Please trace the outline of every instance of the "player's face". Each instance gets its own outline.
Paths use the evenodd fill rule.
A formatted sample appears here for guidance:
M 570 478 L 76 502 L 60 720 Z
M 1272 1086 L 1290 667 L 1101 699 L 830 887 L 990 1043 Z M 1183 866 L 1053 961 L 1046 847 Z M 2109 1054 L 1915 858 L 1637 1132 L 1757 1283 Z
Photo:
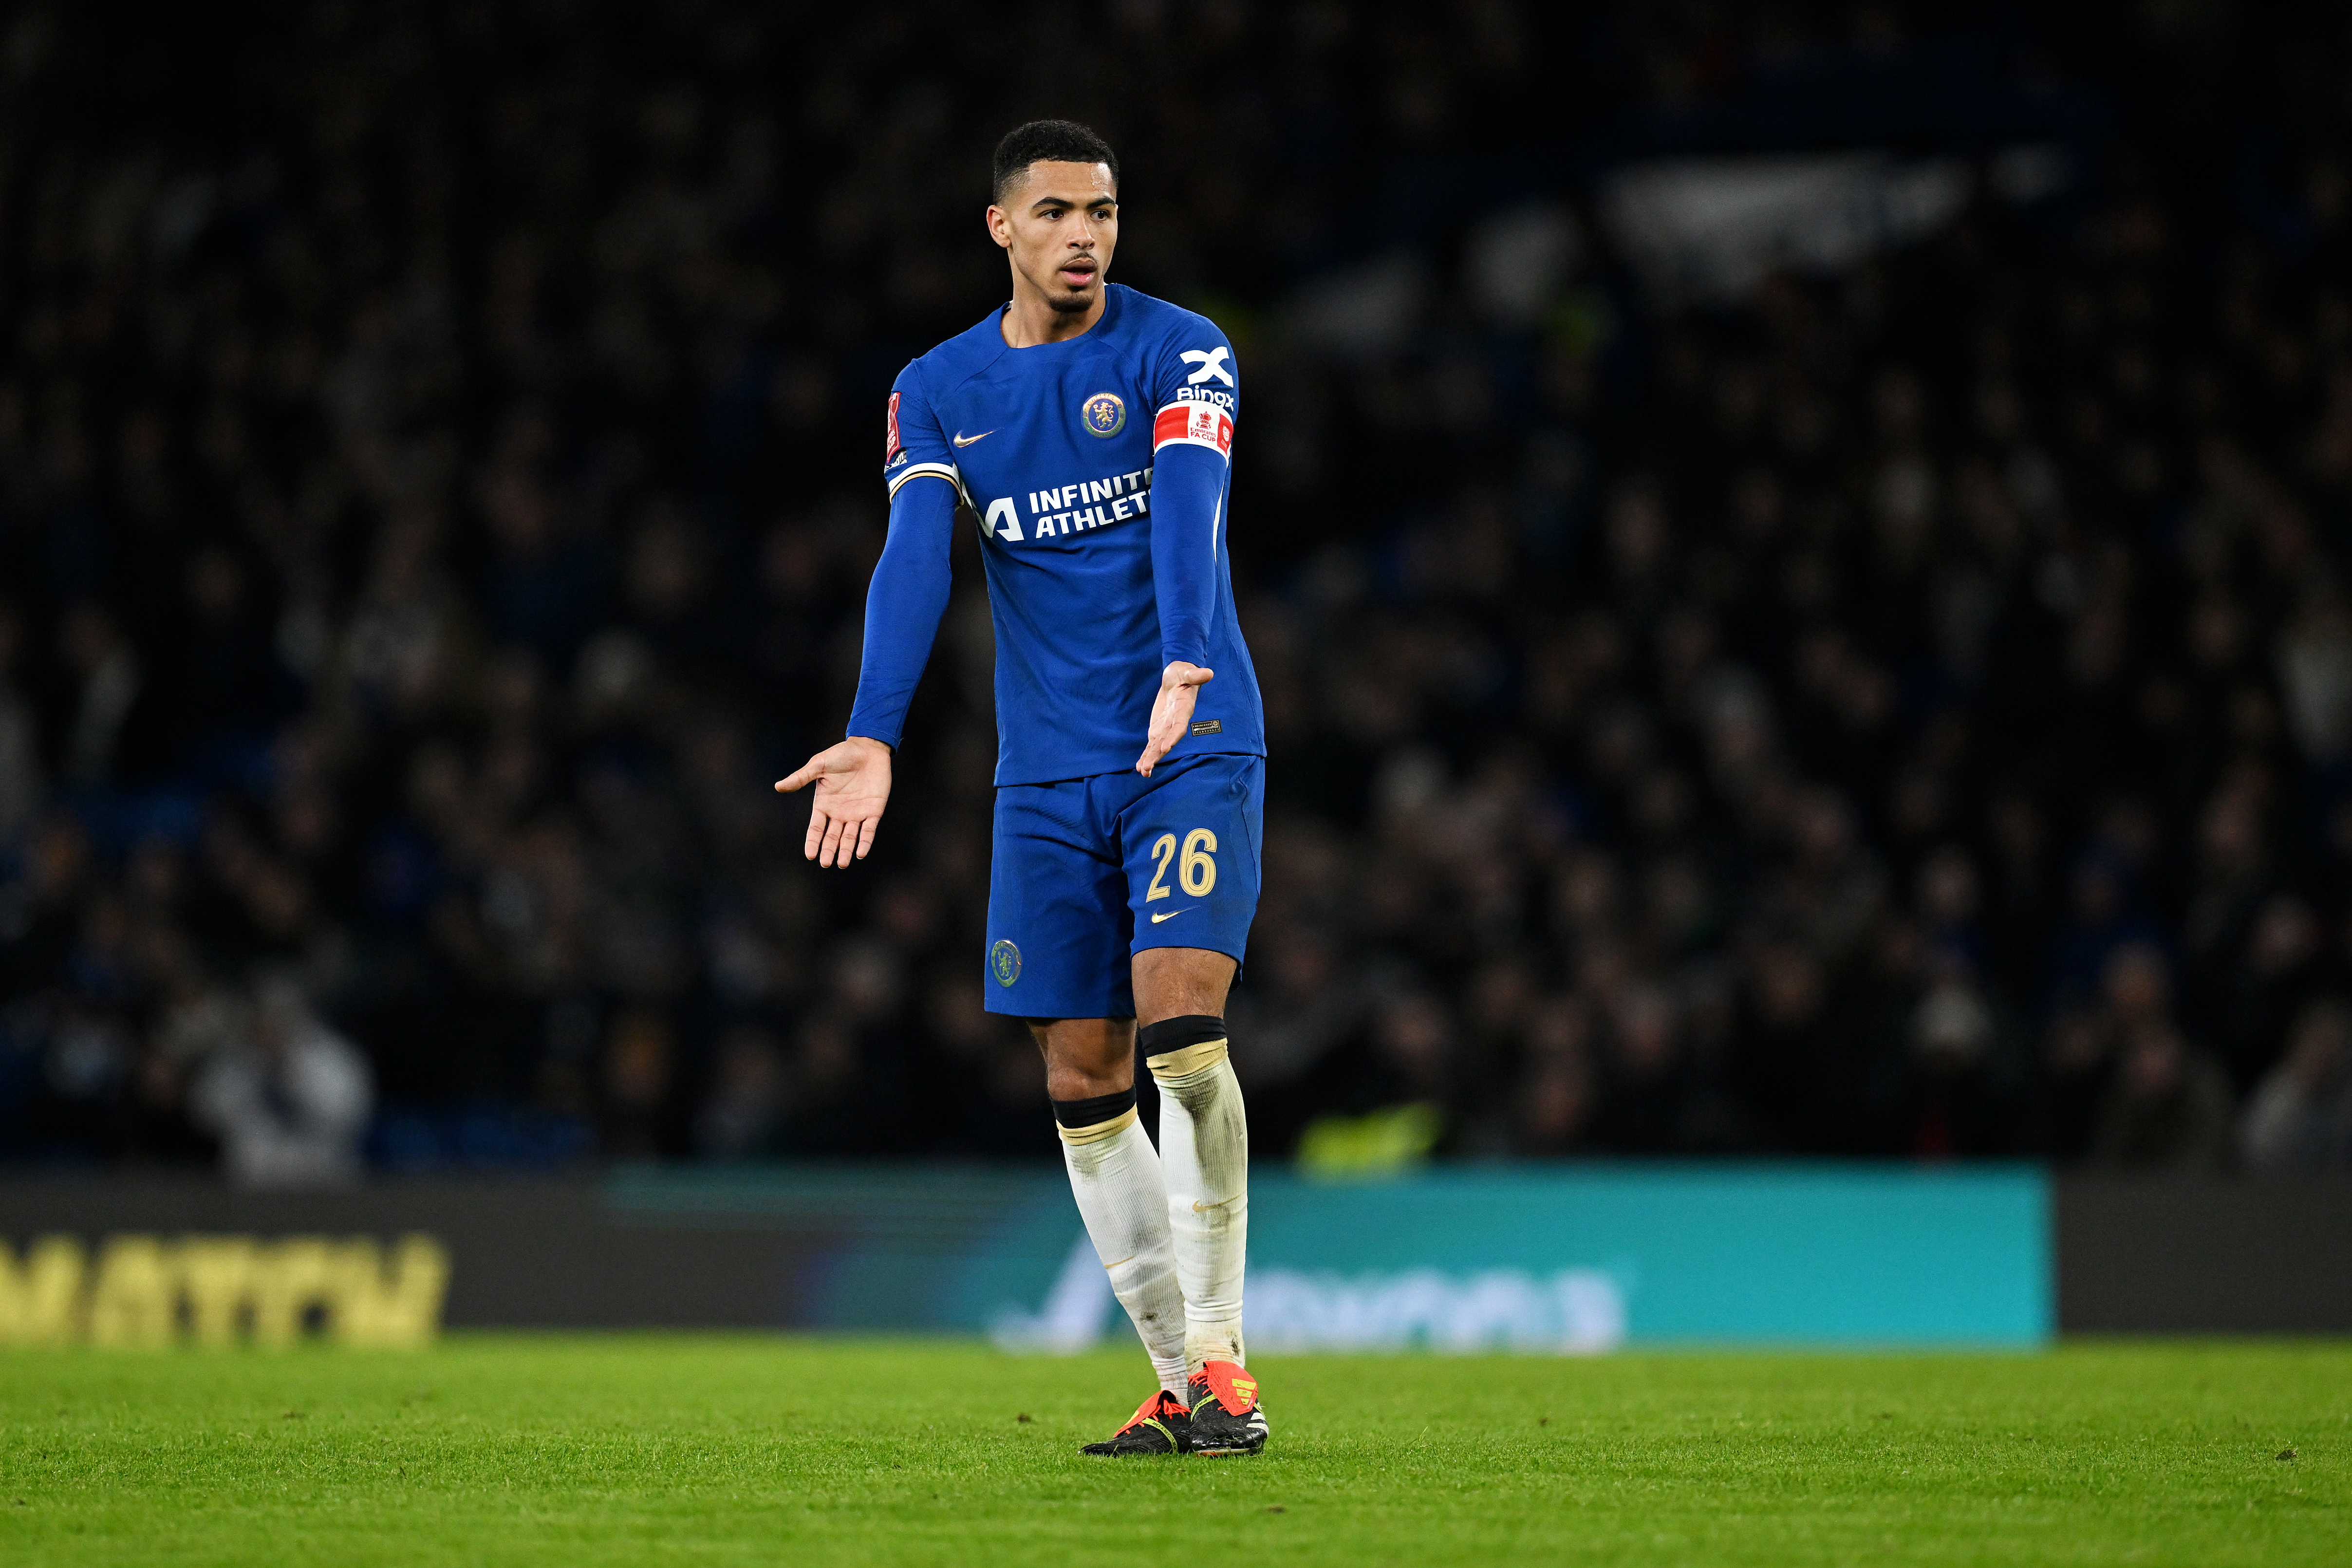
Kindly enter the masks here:
M 986 216 L 992 237 L 1008 254 L 1016 275 L 1038 292 L 1054 310 L 1076 314 L 1088 310 L 1098 301 L 1118 237 L 1118 203 L 1108 166 L 1068 162 L 1037 162 L 1028 167 L 1022 184 L 1004 204 L 991 205 Z

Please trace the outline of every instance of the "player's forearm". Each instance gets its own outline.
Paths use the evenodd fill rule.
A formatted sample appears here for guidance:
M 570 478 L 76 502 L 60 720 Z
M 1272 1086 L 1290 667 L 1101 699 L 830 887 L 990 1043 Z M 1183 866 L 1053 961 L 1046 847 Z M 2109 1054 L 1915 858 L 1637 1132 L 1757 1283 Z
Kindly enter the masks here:
M 1178 661 L 1208 667 L 1208 639 L 1218 581 L 1218 542 L 1227 465 L 1220 454 L 1171 445 L 1157 453 L 1152 489 L 1152 555 L 1155 590 L 1161 636 L 1161 668 Z
M 896 748 L 949 599 L 951 583 L 950 549 L 956 495 L 946 482 L 922 477 L 902 486 L 892 501 L 887 539 L 868 589 L 859 684 L 846 733 L 873 739 Z

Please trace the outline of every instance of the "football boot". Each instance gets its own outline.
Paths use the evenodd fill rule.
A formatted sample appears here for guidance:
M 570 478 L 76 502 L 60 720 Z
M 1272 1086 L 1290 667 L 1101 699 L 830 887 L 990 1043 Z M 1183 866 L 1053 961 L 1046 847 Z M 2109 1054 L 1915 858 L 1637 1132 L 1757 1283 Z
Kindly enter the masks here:
M 1192 1419 L 1182 1400 L 1162 1389 L 1142 1403 L 1131 1419 L 1108 1439 L 1086 1446 L 1081 1452 L 1095 1456 L 1162 1456 L 1184 1453 L 1188 1448 Z
M 1188 1389 L 1191 1406 L 1190 1452 L 1210 1458 L 1255 1454 L 1263 1448 L 1268 1435 L 1268 1425 L 1259 1399 L 1257 1380 L 1236 1363 L 1223 1360 L 1207 1362 L 1201 1373 L 1190 1378 Z

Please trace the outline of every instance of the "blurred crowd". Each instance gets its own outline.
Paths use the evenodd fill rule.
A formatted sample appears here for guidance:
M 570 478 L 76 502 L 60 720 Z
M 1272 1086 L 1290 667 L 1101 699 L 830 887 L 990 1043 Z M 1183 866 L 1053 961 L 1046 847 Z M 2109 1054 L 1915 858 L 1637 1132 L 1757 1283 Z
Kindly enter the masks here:
M 845 875 L 801 860 L 803 806 L 768 789 L 844 722 L 882 523 L 880 408 L 895 370 L 1005 292 L 978 218 L 994 136 L 1034 113 L 1087 118 L 1121 147 L 1129 209 L 1115 277 L 1215 314 L 1248 378 L 1232 538 L 1272 749 L 1264 904 L 1231 1019 L 1261 1154 L 1283 1155 L 1317 1123 L 1421 1106 L 1443 1153 L 2039 1155 L 2141 1167 L 2352 1166 L 2352 201 L 2342 37 L 2250 34 L 2201 98 L 2175 91 L 2200 38 L 2119 33 L 2110 58 L 2010 40 L 1990 53 L 2000 81 L 2108 70 L 2109 120 L 2030 193 L 1986 179 L 1937 233 L 1832 273 L 1778 272 L 1737 299 L 1675 300 L 1624 267 L 1591 195 L 1592 168 L 1723 118 L 1777 78 L 1868 83 L 1937 46 L 1936 7 L 1639 8 L 1567 20 L 1506 0 L 1437 8 L 1155 4 L 1006 24 L 930 4 L 824 16 L 722 0 L 643 10 L 521 0 L 478 5 L 19 6 L 0 37 L 0 1161 L 219 1161 L 253 1181 L 646 1156 L 1051 1155 L 1041 1067 L 1023 1028 L 980 1010 L 992 722 L 988 619 L 971 542 L 874 859 Z

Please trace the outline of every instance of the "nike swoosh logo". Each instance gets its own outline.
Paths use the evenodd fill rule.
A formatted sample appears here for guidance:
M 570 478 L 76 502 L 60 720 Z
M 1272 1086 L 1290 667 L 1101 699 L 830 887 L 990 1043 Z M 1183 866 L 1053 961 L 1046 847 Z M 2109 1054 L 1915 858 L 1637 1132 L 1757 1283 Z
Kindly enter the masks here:
M 959 447 L 964 447 L 975 443 L 996 432 L 992 429 L 976 435 L 966 437 L 959 432 L 952 438 L 953 444 Z
M 1167 920 L 1189 911 L 1189 906 L 1187 909 L 1163 912 L 1154 913 L 1151 917 L 1151 922 L 1155 924 L 1160 923 Z
M 1203 1214 L 1212 1212 L 1216 1208 L 1225 1206 L 1238 1200 L 1243 1194 L 1237 1194 L 1234 1197 L 1213 1204 L 1205 1204 L 1196 1199 L 1192 1205 L 1193 1212 Z

